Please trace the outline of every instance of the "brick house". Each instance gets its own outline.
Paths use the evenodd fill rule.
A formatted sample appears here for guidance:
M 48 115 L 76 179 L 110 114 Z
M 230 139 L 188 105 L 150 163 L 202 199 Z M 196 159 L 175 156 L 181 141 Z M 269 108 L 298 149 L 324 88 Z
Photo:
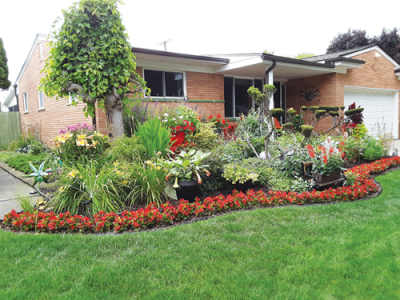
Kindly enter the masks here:
M 375 44 L 333 54 L 317 56 L 301 60 L 261 53 L 216 55 L 194 55 L 138 48 L 131 48 L 136 57 L 137 71 L 144 79 L 151 90 L 151 105 L 164 102 L 170 104 L 179 99 L 186 99 L 193 108 L 197 106 L 202 115 L 214 115 L 219 113 L 229 121 L 234 121 L 242 113 L 246 113 L 254 104 L 247 94 L 247 88 L 253 85 L 261 89 L 264 83 L 273 83 L 277 90 L 270 107 L 280 107 L 284 109 L 291 107 L 299 110 L 300 106 L 325 105 L 346 106 L 354 102 L 365 108 L 364 114 L 366 127 L 373 133 L 376 122 L 385 123 L 388 128 L 392 128 L 394 136 L 398 139 L 399 129 L 399 114 L 400 66 Z M 59 99 L 58 102 L 38 92 L 37 87 L 42 76 L 40 72 L 44 65 L 43 59 L 48 55 L 49 49 L 44 41 L 46 37 L 38 34 L 17 80 L 19 104 L 22 128 L 34 125 L 39 129 L 42 139 L 47 142 L 57 134 L 60 128 L 76 123 L 94 123 L 101 132 L 107 132 L 105 113 L 97 109 L 95 120 L 87 119 L 83 116 L 82 109 L 84 104 L 80 103 L 77 107 L 71 106 L 69 99 Z M 326 117 L 318 126 L 327 128 L 332 122 Z

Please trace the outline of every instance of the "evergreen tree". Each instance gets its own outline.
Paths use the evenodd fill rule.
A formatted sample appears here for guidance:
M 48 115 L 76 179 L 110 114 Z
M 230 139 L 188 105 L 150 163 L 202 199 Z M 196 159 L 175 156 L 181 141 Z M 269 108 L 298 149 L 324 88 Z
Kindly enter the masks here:
M 11 83 L 8 79 L 8 70 L 6 53 L 4 48 L 3 41 L 0 37 L 0 89 L 2 90 L 6 90 L 10 87 Z

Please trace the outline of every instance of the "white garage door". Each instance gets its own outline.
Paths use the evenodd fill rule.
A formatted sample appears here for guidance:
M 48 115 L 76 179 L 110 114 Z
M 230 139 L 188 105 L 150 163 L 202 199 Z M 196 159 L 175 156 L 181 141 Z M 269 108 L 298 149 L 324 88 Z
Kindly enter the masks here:
M 347 90 L 344 94 L 344 104 L 347 110 L 349 105 L 355 102 L 357 107 L 361 105 L 364 109 L 363 113 L 364 119 L 364 123 L 371 135 L 376 135 L 378 132 L 378 122 L 382 129 L 384 124 L 387 132 L 392 131 L 395 138 L 398 138 L 398 104 L 396 100 L 398 93 L 392 91 L 376 90 L 362 90 L 358 89 L 356 90 Z

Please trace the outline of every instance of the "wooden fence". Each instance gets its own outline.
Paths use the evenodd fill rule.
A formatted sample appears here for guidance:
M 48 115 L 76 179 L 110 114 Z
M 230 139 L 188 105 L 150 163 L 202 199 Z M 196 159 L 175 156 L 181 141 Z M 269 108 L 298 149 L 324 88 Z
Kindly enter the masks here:
M 0 112 L 0 147 L 8 146 L 8 145 L 20 135 L 20 116 L 19 112 Z

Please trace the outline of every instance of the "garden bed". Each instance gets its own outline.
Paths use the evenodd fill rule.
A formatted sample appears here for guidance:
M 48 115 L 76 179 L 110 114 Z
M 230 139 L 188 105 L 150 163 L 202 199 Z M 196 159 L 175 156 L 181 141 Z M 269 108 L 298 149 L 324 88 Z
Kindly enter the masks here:
M 330 188 L 322 192 L 314 191 L 301 193 L 273 191 L 267 192 L 250 190 L 246 194 L 234 192 L 232 195 L 224 196 L 207 197 L 203 201 L 197 200 L 194 204 L 183 200 L 179 201 L 178 205 L 173 205 L 168 202 L 164 204 L 159 208 L 153 204 L 135 211 L 126 211 L 119 214 L 99 212 L 92 218 L 77 215 L 73 216 L 68 213 L 60 214 L 38 212 L 38 217 L 34 214 L 11 212 L 5 216 L 1 228 L 7 230 L 27 232 L 31 231 L 57 233 L 69 232 L 86 233 L 127 232 L 167 227 L 172 225 L 206 219 L 212 216 L 218 215 L 233 211 L 263 207 L 271 207 L 289 205 L 321 204 L 359 200 L 378 195 L 381 189 L 371 176 L 375 174 L 380 174 L 400 164 L 400 157 L 392 157 L 357 166 L 350 170 L 357 173 L 358 178 L 352 186 L 334 189 Z

